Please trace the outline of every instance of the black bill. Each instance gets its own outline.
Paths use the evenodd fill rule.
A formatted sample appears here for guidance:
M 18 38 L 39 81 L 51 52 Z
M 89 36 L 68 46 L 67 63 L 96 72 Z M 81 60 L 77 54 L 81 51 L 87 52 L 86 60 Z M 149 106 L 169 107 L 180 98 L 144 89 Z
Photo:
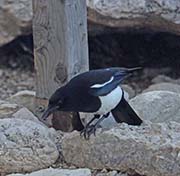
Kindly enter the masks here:
M 41 118 L 42 120 L 46 120 L 50 114 L 51 114 L 58 109 L 58 106 L 54 106 L 56 107 L 48 107 L 43 114 Z

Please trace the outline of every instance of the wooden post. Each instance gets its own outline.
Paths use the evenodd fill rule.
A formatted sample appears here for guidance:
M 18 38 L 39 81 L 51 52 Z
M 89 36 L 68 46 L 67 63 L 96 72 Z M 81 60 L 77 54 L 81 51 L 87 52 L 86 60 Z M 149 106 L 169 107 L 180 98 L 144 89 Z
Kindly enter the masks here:
M 34 13 L 33 24 L 34 51 L 34 56 L 36 75 L 36 94 L 37 98 L 36 107 L 40 109 L 39 107 L 45 106 L 46 102 L 44 99 L 48 99 L 55 90 L 59 87 L 63 85 L 69 80 L 76 74 L 88 70 L 88 55 L 87 32 L 87 21 L 86 0 L 33 0 L 33 9 Z

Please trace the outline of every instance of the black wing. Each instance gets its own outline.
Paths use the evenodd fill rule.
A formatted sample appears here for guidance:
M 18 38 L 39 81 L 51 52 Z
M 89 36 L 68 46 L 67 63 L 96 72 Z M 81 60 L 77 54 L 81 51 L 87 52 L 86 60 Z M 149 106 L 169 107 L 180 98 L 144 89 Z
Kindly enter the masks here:
M 142 122 L 141 118 L 139 117 L 128 103 L 124 98 L 125 97 L 123 97 L 118 105 L 111 111 L 117 123 L 121 123 L 124 122 L 128 124 L 129 125 L 140 125 Z

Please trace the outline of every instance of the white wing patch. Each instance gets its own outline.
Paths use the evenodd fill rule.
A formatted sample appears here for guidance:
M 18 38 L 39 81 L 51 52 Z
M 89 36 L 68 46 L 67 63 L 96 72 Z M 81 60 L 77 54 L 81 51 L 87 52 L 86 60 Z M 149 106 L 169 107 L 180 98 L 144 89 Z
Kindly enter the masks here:
M 102 84 L 96 84 L 91 86 L 91 88 L 100 88 L 112 82 L 114 78 L 113 76 L 112 76 L 109 81 L 106 82 Z

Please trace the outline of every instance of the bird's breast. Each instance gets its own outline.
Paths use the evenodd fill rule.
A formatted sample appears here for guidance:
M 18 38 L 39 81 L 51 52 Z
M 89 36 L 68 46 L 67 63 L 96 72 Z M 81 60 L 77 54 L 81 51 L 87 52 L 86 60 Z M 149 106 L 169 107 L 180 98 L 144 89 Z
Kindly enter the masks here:
M 123 92 L 122 94 L 122 90 L 119 86 L 116 88 L 108 94 L 104 96 L 99 96 L 99 98 L 101 102 L 101 106 L 97 112 L 96 113 L 101 115 L 105 114 L 109 112 L 116 107 L 121 100 L 122 96 Z

